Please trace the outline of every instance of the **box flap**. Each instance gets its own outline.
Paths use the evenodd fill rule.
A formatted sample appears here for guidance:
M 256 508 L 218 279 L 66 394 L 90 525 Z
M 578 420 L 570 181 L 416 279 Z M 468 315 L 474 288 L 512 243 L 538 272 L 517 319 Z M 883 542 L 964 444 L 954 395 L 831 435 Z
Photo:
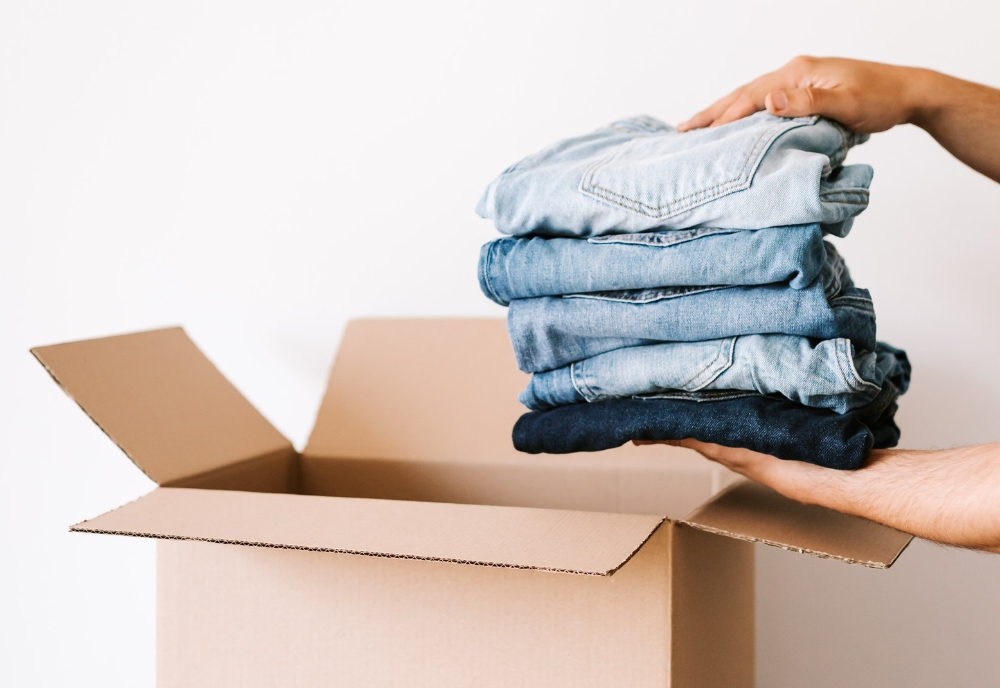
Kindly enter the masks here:
M 518 371 L 502 319 L 453 318 L 423 319 L 366 319 L 350 321 L 342 340 L 313 431 L 303 455 L 308 456 L 473 462 L 486 460 L 523 462 L 531 458 L 514 450 L 510 434 L 515 421 L 525 411 L 516 398 L 528 381 L 528 376 Z
M 662 517 L 558 510 L 363 499 L 174 488 L 161 488 L 114 511 L 72 527 L 77 531 L 343 553 L 597 575 L 609 575 L 622 566 L 637 551 L 663 521 Z
M 859 517 L 847 515 L 817 505 L 806 505 L 784 497 L 767 487 L 748 481 L 741 481 L 715 497 L 680 522 L 696 528 L 738 539 L 762 543 L 790 550 L 881 569 L 890 567 L 912 539 L 910 535 Z
M 30 350 L 63 389 L 125 453 L 139 468 L 160 485 L 170 484 L 240 462 L 289 451 L 293 447 L 217 370 L 180 327 L 35 348 Z

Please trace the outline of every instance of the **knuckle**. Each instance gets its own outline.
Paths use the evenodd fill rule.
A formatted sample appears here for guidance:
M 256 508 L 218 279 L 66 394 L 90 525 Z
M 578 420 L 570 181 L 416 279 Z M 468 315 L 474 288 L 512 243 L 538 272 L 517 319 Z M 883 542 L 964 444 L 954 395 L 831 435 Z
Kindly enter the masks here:
M 811 113 L 819 106 L 820 94 L 817 89 L 811 88 L 806 88 L 804 90 L 805 100 Z

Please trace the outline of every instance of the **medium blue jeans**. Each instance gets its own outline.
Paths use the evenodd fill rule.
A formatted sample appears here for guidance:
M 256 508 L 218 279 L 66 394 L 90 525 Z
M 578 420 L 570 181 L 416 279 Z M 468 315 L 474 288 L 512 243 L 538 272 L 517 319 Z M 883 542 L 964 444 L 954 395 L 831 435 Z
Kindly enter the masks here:
M 513 300 L 508 308 L 507 327 L 519 369 L 533 374 L 551 370 L 617 349 L 668 342 L 693 342 L 756 334 L 786 334 L 825 340 L 846 338 L 861 350 L 874 351 L 876 342 L 875 315 L 869 291 L 855 288 L 841 258 L 829 255 L 822 277 L 806 288 L 794 289 L 784 285 L 721 287 L 671 287 Z
M 823 240 L 820 225 L 814 224 L 747 231 L 713 228 L 702 228 L 593 237 L 585 240 L 562 238 L 500 238 L 485 244 L 481 250 L 478 273 L 482 292 L 496 303 L 507 305 L 514 299 L 603 291 L 642 289 L 670 286 L 787 284 L 796 289 L 807 287 L 818 276 L 826 260 L 827 252 L 836 250 Z
M 806 338 L 784 335 L 749 335 L 708 341 L 672 343 L 618 349 L 551 371 L 535 374 L 519 398 L 531 410 L 543 410 L 574 403 L 591 402 L 620 397 L 668 395 L 677 398 L 705 390 L 738 390 L 780 395 L 807 406 L 826 408 L 842 413 L 864 406 L 877 397 L 886 379 L 903 389 L 908 384 L 910 367 L 904 352 L 879 342 L 874 352 L 856 351 L 848 339 L 827 340 L 816 343 Z
M 867 136 L 854 134 L 833 121 L 817 117 L 786 119 L 761 112 L 722 126 L 679 133 L 672 127 L 648 116 L 621 120 L 590 134 L 563 140 L 511 166 L 488 186 L 477 206 L 479 216 L 493 220 L 501 234 L 579 237 L 708 226 L 735 229 L 757 229 L 776 226 L 819 223 L 827 233 L 846 236 L 854 217 L 867 207 L 872 170 L 868 165 L 842 166 L 849 148 L 866 140 Z

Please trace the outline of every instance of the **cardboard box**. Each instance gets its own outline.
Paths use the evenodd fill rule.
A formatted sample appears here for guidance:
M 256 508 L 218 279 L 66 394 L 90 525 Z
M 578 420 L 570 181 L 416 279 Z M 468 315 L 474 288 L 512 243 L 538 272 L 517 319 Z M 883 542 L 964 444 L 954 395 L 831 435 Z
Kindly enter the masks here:
M 74 531 L 158 538 L 158 681 L 160 686 L 605 686 L 744 687 L 754 685 L 754 541 L 882 569 L 891 565 L 911 537 L 865 520 L 793 502 L 743 480 L 683 449 L 633 446 L 595 454 L 528 456 L 513 450 L 509 431 L 522 410 L 515 398 L 527 379 L 516 369 L 502 320 L 485 319 L 354 320 L 345 333 L 310 440 L 301 454 L 224 378 L 179 327 L 39 348 L 32 351 L 57 382 L 159 487 L 131 503 L 73 527 Z

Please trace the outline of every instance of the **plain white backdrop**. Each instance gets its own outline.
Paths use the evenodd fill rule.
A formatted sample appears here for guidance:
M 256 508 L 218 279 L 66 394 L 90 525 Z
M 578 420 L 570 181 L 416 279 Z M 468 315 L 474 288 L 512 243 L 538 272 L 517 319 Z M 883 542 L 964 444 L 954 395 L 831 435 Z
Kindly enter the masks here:
M 67 526 L 141 495 L 152 485 L 51 382 L 26 351 L 31 346 L 179 323 L 265 415 L 300 447 L 305 441 L 343 325 L 354 315 L 503 315 L 479 293 L 475 277 L 477 249 L 493 232 L 472 210 L 484 185 L 508 164 L 556 138 L 587 131 L 622 116 L 643 113 L 678 122 L 730 89 L 800 53 L 833 54 L 932 67 L 993 85 L 1000 84 L 996 37 L 1000 8 L 992 2 L 630 2 L 170 2 L 0 2 L 0 645 L 0 686 L 151 686 L 154 679 L 154 546 L 149 541 L 67 534 Z M 876 167 L 871 206 L 840 246 L 858 283 L 874 293 L 881 338 L 910 352 L 915 378 L 898 417 L 905 447 L 941 447 L 1000 439 L 1000 370 L 995 349 L 1000 329 L 1000 186 L 960 166 L 919 130 L 904 127 L 876 137 L 849 157 Z M 871 571 L 766 548 L 758 549 L 758 683 L 761 688 L 859 686 L 996 686 L 1000 675 L 1000 558 L 916 542 L 890 572 Z

